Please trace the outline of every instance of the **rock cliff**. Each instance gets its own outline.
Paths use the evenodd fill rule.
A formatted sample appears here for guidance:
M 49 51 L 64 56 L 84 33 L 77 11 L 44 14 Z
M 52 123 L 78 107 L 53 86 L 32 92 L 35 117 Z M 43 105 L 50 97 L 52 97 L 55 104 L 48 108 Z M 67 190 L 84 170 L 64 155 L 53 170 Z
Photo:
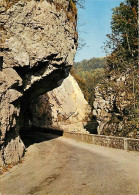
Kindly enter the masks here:
M 63 81 L 63 82 L 61 86 L 49 92 L 44 95 L 40 96 L 34 100 L 30 106 L 31 113 L 30 118 L 30 122 L 32 126 L 54 129 L 62 129 L 65 131 L 85 131 L 84 127 L 86 124 L 88 120 L 88 116 L 91 110 L 90 107 L 84 97 L 75 79 L 70 75 Z
M 4 1 L 0 1 L 0 77 L 0 138 L 1 136 L 0 145 L 0 165 L 15 163 L 19 162 L 24 152 L 24 145 L 19 135 L 20 128 L 25 124 L 25 116 L 28 115 L 28 109 L 33 99 L 59 86 L 68 75 L 71 67 L 73 63 L 73 59 L 76 51 L 77 43 L 76 21 L 77 15 L 76 5 L 72 1 L 64 0 L 49 0 L 39 1 L 35 0 L 27 1 L 22 0 L 18 1 Z
M 136 117 L 133 118 L 133 114 L 135 114 L 134 103 L 134 95 L 133 93 L 130 89 L 129 91 L 129 87 L 128 83 L 130 79 L 130 75 L 128 71 L 127 72 L 120 75 L 121 76 L 116 76 L 116 74 L 108 79 L 106 79 L 105 83 L 101 84 L 98 85 L 95 89 L 95 97 L 93 115 L 96 116 L 98 124 L 97 130 L 99 135 L 107 135 L 124 137 L 139 138 L 138 122 L 138 118 Z

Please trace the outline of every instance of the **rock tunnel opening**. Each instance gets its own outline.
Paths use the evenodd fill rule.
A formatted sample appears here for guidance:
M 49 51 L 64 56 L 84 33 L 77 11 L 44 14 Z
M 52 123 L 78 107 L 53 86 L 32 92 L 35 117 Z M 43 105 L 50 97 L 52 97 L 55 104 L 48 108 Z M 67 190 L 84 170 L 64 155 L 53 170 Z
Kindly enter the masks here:
M 63 136 L 63 132 L 62 130 L 58 130 L 46 128 L 34 127 L 24 127 L 20 129 L 19 133 L 22 140 L 26 148 L 36 143 L 40 143 L 46 141 L 47 141 L 58 138 L 58 137 Z
M 20 99 L 18 101 L 20 105 L 20 111 L 19 122 L 20 124 L 19 135 L 25 146 L 26 147 L 27 147 L 35 143 L 39 143 L 44 141 L 48 141 L 63 135 L 63 131 L 62 130 L 46 128 L 42 128 L 43 124 L 43 118 L 37 119 L 40 121 L 39 126 L 33 124 L 37 124 L 32 120 L 36 120 L 34 114 L 35 114 L 35 110 L 33 106 L 38 100 L 39 96 L 44 94 L 55 88 L 60 85 L 61 85 L 65 77 L 67 77 L 69 73 L 70 67 L 68 66 L 69 67 L 65 67 L 62 69 L 56 69 L 53 73 L 39 81 L 39 82 L 34 83 L 30 89 L 25 92 L 23 97 Z M 49 118 L 49 122 L 51 125 L 51 114 L 50 114 Z M 14 101 L 14 105 L 18 106 L 18 103 Z M 51 110 L 48 112 L 51 113 Z M 51 108 L 49 105 L 49 109 Z M 41 105 L 40 108 L 41 110 Z
M 44 141 L 48 141 L 52 139 L 58 138 L 58 137 L 63 135 L 63 131 L 38 127 L 31 125 L 33 124 L 28 125 L 32 119 L 30 110 L 30 106 L 35 99 L 41 95 L 61 85 L 65 77 L 66 78 L 69 74 L 69 73 L 71 66 L 65 66 L 67 67 L 57 68 L 52 72 L 33 84 L 31 86 L 28 90 L 20 90 L 22 95 L 22 96 L 15 100 L 10 102 L 10 106 L 15 109 L 15 110 L 10 119 L 11 128 L 6 132 L 5 139 L 2 143 L 1 141 L 0 149 L 1 151 L 0 162 L 0 166 L 17 163 L 20 161 L 25 152 L 25 148 L 35 143 L 39 143 Z M 19 90 L 17 86 L 18 85 L 13 85 L 10 89 L 17 91 Z M 28 72 L 27 70 L 26 75 Z M 23 87 L 25 86 L 20 86 Z M 14 124 L 16 125 L 11 125 Z

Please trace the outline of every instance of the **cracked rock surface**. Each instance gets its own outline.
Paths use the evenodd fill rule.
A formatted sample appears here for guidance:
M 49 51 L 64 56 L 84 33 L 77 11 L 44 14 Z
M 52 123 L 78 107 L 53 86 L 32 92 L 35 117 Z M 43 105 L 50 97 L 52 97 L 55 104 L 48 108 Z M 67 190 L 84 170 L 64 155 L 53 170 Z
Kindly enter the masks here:
M 36 127 L 48 128 L 53 129 L 62 129 L 65 131 L 80 131 L 85 132 L 84 126 L 86 125 L 88 120 L 88 116 L 91 111 L 91 109 L 84 97 L 75 79 L 70 75 L 63 81 L 63 82 L 61 86 L 37 98 L 32 102 L 31 109 L 32 125 Z
M 34 98 L 51 90 L 60 85 L 64 79 L 68 76 L 71 67 L 73 63 L 73 59 L 76 51 L 77 44 L 76 21 L 76 15 L 72 15 L 73 21 L 69 20 L 68 15 L 70 3 L 69 1 L 59 0 L 64 9 L 57 9 L 55 2 L 55 0 L 51 3 L 48 1 L 26 1 L 22 0 L 15 3 L 7 9 L 6 8 L 5 0 L 0 2 L 0 73 L 0 146 L 0 165 L 15 163 L 19 162 L 24 152 L 24 145 L 19 135 L 19 129 L 25 124 L 24 117 L 28 112 L 28 108 Z

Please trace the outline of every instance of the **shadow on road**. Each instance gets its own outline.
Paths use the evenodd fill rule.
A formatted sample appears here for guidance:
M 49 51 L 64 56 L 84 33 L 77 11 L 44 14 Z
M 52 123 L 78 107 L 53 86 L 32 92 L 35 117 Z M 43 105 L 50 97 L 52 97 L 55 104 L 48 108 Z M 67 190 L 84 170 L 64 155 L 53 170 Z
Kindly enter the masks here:
M 40 143 L 44 141 L 48 141 L 52 139 L 55 139 L 63 135 L 63 131 L 61 130 L 56 130 L 43 128 L 33 127 L 31 128 L 25 127 L 21 129 L 20 130 L 20 136 L 26 147 L 26 148 L 35 143 Z

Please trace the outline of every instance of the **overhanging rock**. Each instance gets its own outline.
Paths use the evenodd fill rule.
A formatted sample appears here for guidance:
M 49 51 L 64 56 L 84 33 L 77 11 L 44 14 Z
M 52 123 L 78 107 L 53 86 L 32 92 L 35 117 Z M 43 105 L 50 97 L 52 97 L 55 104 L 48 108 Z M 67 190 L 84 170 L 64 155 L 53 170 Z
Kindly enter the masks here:
M 0 39 L 1 43 L 0 48 L 0 70 L 0 137 L 1 138 L 0 145 L 0 165 L 15 163 L 19 162 L 24 152 L 24 145 L 19 135 L 19 129 L 23 126 L 25 117 L 24 116 L 28 113 L 28 109 L 30 104 L 34 98 L 53 89 L 61 84 L 63 80 L 68 76 L 71 67 L 73 63 L 73 59 L 76 51 L 77 44 L 76 21 L 77 16 L 75 5 L 67 0 L 51 1 L 39 1 L 33 0 L 31 1 L 16 1 L 9 4 L 5 3 L 8 1 L 1 1 L 0 4 Z

